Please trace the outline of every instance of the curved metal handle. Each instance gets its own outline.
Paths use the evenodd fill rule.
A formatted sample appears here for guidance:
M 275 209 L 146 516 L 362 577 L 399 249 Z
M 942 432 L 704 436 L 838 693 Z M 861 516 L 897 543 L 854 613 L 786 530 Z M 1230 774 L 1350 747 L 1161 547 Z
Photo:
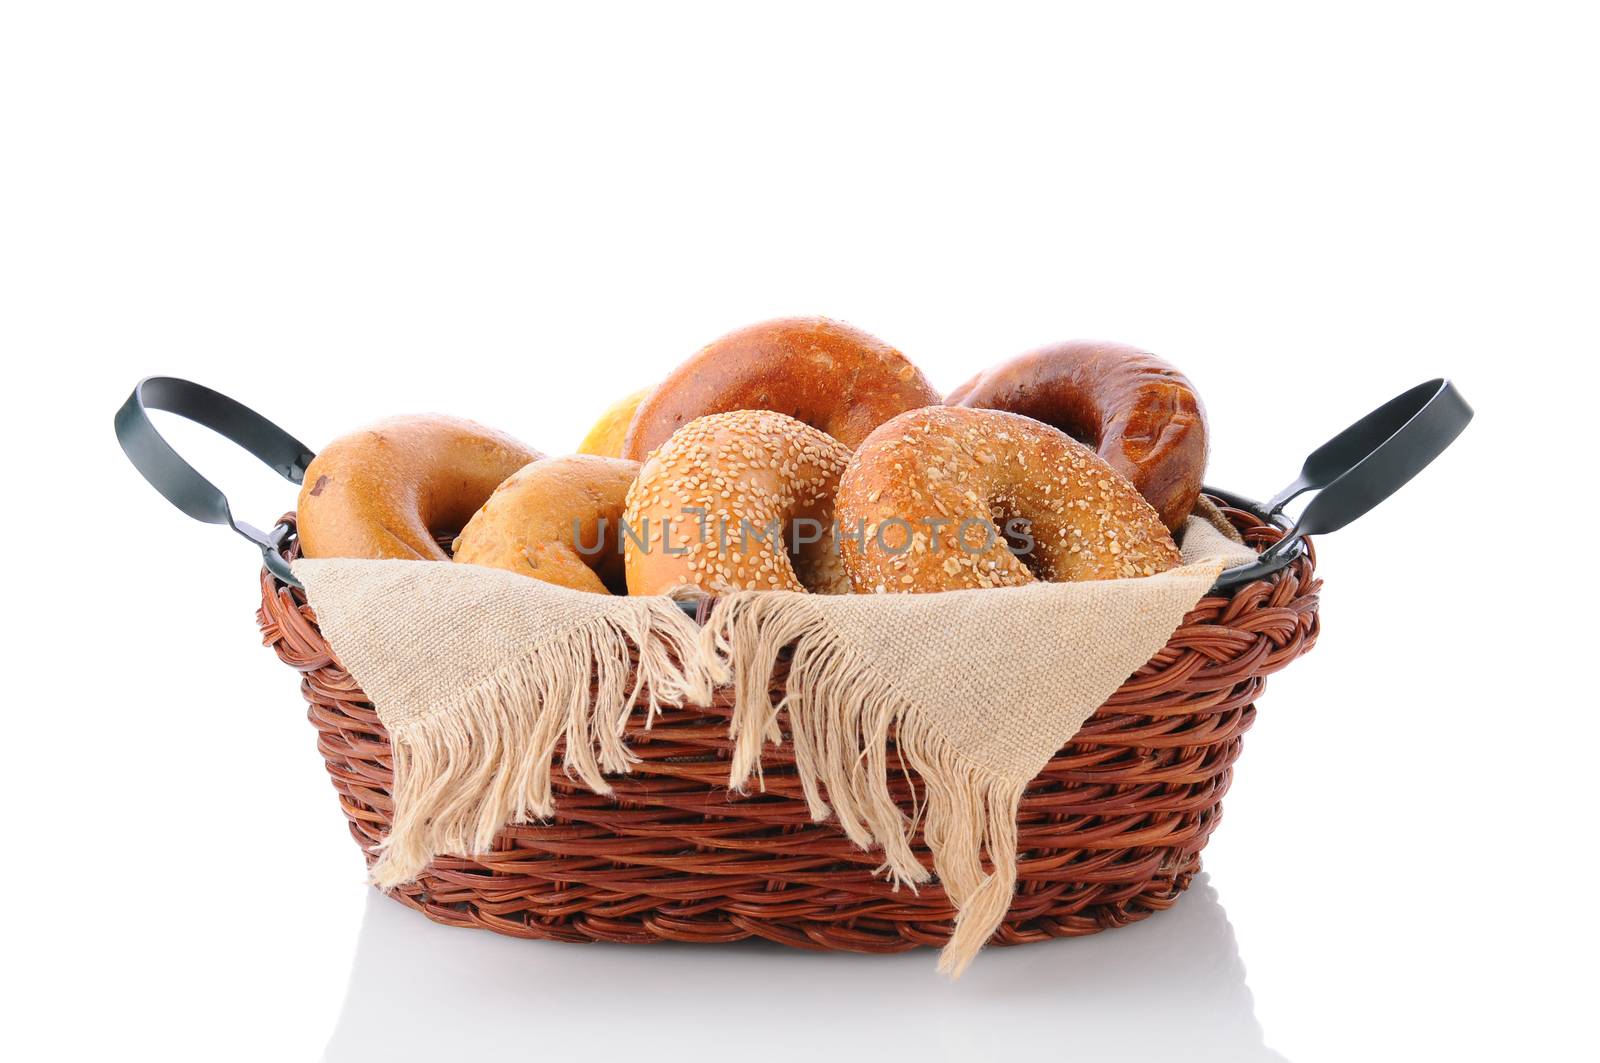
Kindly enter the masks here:
M 1438 378 L 1413 387 L 1354 423 L 1308 456 L 1298 479 L 1278 494 L 1268 505 L 1269 514 L 1278 515 L 1290 500 L 1312 489 L 1318 492 L 1296 520 L 1288 535 L 1262 554 L 1265 559 L 1277 555 L 1304 536 L 1337 531 L 1369 512 L 1428 466 L 1459 436 L 1473 417 L 1473 409 L 1449 380 Z
M 226 525 L 261 549 L 267 567 L 279 578 L 298 587 L 279 550 L 289 529 L 281 523 L 266 532 L 234 518 L 224 493 L 191 466 L 166 442 L 148 416 L 150 409 L 164 410 L 202 425 L 242 447 L 291 483 L 300 484 L 315 452 L 259 414 L 223 394 L 182 378 L 152 377 L 140 382 L 115 416 L 115 432 L 122 449 L 142 476 L 178 509 L 198 521 Z
M 1297 479 L 1264 504 L 1206 486 L 1206 491 L 1285 530 L 1285 535 L 1261 554 L 1257 561 L 1223 571 L 1212 590 L 1221 591 L 1265 577 L 1289 565 L 1303 550 L 1303 537 L 1337 531 L 1377 506 L 1433 461 L 1463 432 L 1474 412 L 1451 382 L 1439 377 L 1413 387 L 1355 422 L 1308 456 Z M 1319 492 L 1292 524 L 1282 514 L 1287 502 L 1311 490 Z

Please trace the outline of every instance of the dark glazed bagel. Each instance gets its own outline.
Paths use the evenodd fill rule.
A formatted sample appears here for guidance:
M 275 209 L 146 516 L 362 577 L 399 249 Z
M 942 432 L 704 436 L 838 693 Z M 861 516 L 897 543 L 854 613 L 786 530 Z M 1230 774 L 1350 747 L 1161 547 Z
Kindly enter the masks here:
M 638 407 L 621 450 L 624 458 L 641 462 L 683 425 L 703 415 L 747 409 L 777 411 L 815 428 L 853 448 L 881 423 L 904 411 L 939 403 L 940 398 L 922 374 L 901 352 L 850 325 L 820 317 L 798 317 L 772 320 L 734 331 L 700 350 L 663 381 Z
M 1169 530 L 1178 531 L 1192 511 L 1200 494 L 1208 453 L 1206 414 L 1197 393 L 1184 375 L 1159 357 L 1126 345 L 1100 341 L 1071 341 L 1036 349 L 978 374 L 947 397 L 948 405 L 999 410 L 1020 414 L 1052 425 L 1092 447 L 1114 469 L 1129 479 L 1156 510 Z

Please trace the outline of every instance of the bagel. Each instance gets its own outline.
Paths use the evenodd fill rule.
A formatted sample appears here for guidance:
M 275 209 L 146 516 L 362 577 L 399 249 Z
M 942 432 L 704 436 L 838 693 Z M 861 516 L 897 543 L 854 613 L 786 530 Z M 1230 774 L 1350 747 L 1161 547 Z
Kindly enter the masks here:
M 941 399 L 921 373 L 901 352 L 849 325 L 822 317 L 797 317 L 772 320 L 732 332 L 699 351 L 664 380 L 637 408 L 622 449 L 622 457 L 641 461 L 685 424 L 703 415 L 746 409 L 770 410 L 786 414 L 852 447 L 883 421 L 906 410 L 938 403 Z
M 849 582 L 840 566 L 833 536 L 832 504 L 838 478 L 850 455 L 848 447 L 823 432 L 777 412 L 746 410 L 702 416 L 679 430 L 645 462 L 629 494 L 623 534 L 628 591 L 635 595 L 661 594 L 692 586 L 714 593 L 759 589 L 848 593 Z
M 647 388 L 633 393 L 617 401 L 605 411 L 590 430 L 578 447 L 577 453 L 612 458 L 620 457 L 623 442 L 638 406 L 652 390 Z
M 1039 348 L 982 372 L 951 393 L 945 401 L 954 406 L 1002 410 L 1034 418 L 1059 428 L 1090 446 L 1144 495 L 1170 530 L 1177 531 L 1192 512 L 1200 494 L 1208 455 L 1207 426 L 1204 408 L 1189 379 L 1164 360 L 1136 348 L 1111 342 L 1073 341 Z
M 841 556 L 854 589 L 859 592 L 921 592 L 1023 585 L 1037 581 L 1100 580 L 1153 574 L 1179 564 L 1179 551 L 1155 511 L 1126 480 L 1088 448 L 1055 428 L 1024 416 L 998 411 L 932 406 L 895 417 L 872 433 L 854 453 L 841 479 L 836 505 L 842 540 L 852 537 Z
M 590 455 L 537 459 L 503 481 L 466 525 L 453 544 L 454 561 L 511 570 L 548 583 L 594 593 L 626 593 L 623 559 L 617 535 L 627 493 L 639 470 L 637 463 Z
M 438 415 L 409 415 L 389 418 L 335 440 L 315 457 L 307 469 L 297 503 L 298 532 L 302 554 L 312 558 L 338 557 L 448 561 L 449 557 L 437 541 L 455 535 L 506 477 L 542 455 L 507 435 L 464 419 Z

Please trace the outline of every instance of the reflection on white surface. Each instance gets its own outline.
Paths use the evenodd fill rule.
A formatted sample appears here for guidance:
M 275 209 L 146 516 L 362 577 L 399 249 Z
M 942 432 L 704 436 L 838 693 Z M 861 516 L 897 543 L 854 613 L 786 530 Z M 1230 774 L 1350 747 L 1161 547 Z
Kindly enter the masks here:
M 1173 909 L 1138 924 L 1093 936 L 985 951 L 958 985 L 934 973 L 935 953 L 925 949 L 892 956 L 808 953 L 770 944 L 616 946 L 524 941 L 442 926 L 372 891 L 367 903 L 345 1003 L 327 1049 L 329 1063 L 486 1058 L 561 1060 L 595 1058 L 697 1059 L 746 1052 L 765 1061 L 868 1058 L 888 1050 L 907 1058 L 983 1060 L 1043 1051 L 1047 1059 L 1282 1061 L 1264 1045 L 1231 927 L 1207 879 L 1202 875 Z

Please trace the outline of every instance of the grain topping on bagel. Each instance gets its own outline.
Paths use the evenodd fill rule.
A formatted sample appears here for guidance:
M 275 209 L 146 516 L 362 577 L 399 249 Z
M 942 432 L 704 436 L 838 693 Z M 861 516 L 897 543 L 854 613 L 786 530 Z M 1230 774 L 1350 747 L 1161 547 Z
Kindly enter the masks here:
M 850 455 L 847 447 L 822 432 L 777 412 L 744 410 L 700 417 L 685 426 L 649 457 L 629 494 L 623 529 L 629 594 L 661 594 L 692 586 L 715 593 L 773 589 L 845 594 L 849 589 L 834 545 L 832 511 L 838 477 Z
M 841 479 L 836 508 L 843 535 L 859 535 L 859 547 L 847 543 L 842 556 L 855 592 L 920 592 L 1023 585 L 1031 582 L 1112 579 L 1154 574 L 1179 564 L 1178 550 L 1153 509 L 1125 479 L 1081 443 L 1039 421 L 999 411 L 934 406 L 900 415 L 876 429 L 853 455 Z

